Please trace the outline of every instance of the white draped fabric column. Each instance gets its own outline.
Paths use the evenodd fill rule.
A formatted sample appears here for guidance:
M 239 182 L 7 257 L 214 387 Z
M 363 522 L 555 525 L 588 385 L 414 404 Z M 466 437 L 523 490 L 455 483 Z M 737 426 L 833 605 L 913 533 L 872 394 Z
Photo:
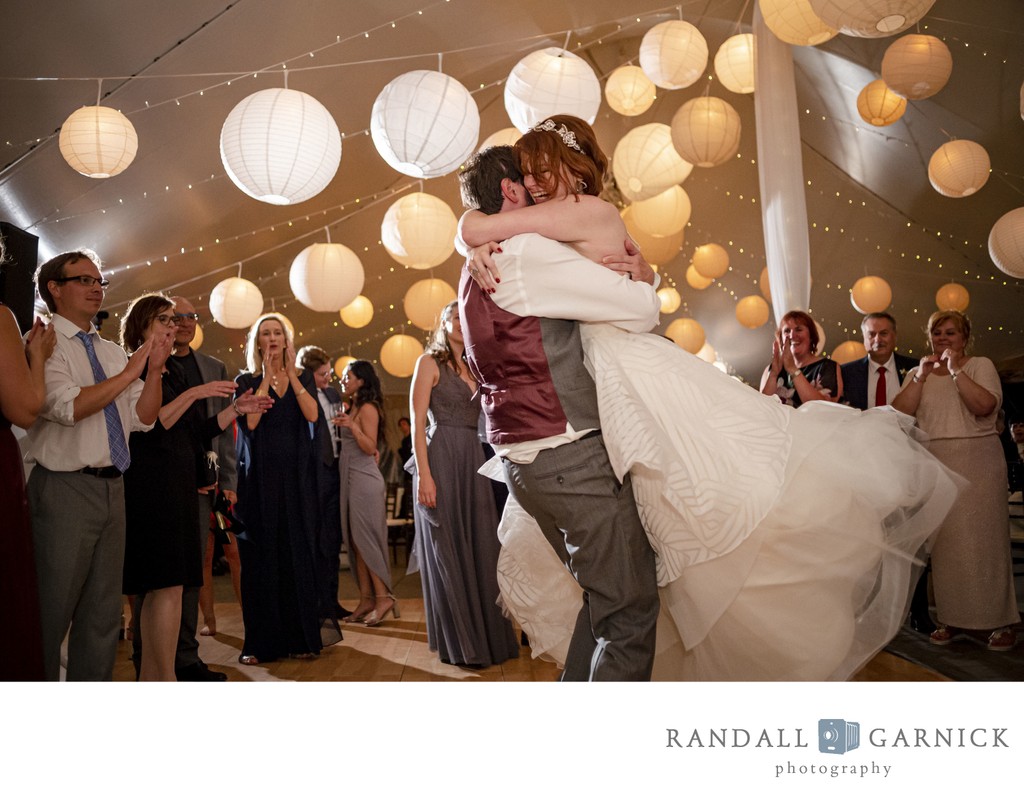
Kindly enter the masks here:
M 809 306 L 810 278 L 808 231 L 799 124 L 791 46 L 778 39 L 765 24 L 759 4 L 755 4 L 753 24 L 755 43 L 755 109 L 760 187 L 765 245 L 772 301 L 777 323 L 785 312 L 795 309 L 807 310 Z

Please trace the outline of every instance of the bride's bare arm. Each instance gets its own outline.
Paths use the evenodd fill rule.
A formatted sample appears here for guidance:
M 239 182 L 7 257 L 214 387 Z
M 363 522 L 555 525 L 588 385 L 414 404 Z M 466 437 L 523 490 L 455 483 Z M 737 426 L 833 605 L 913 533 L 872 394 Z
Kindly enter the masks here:
M 520 234 L 535 233 L 557 241 L 569 243 L 605 241 L 608 237 L 607 227 L 613 222 L 619 227 L 623 227 L 614 206 L 594 196 L 571 197 L 549 201 L 542 204 L 487 215 L 477 210 L 470 210 L 463 214 L 459 224 L 459 236 L 470 247 L 476 247 L 492 241 L 499 242 Z

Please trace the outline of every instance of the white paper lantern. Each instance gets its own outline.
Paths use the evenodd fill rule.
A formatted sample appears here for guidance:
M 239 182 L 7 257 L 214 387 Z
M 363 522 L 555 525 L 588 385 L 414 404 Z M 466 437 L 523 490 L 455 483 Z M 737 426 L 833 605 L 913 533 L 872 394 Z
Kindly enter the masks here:
M 649 234 L 662 237 L 669 236 L 683 229 L 690 219 L 692 208 L 689 196 L 681 186 L 673 186 L 667 190 L 648 199 L 635 202 L 630 206 L 633 220 L 641 230 Z
M 718 358 L 716 351 L 710 343 L 705 342 L 704 346 L 696 353 L 697 357 L 710 364 L 715 364 Z
M 511 146 L 515 144 L 521 136 L 522 133 L 514 127 L 506 127 L 495 132 L 484 140 L 476 151 L 482 151 L 487 148 L 506 145 Z
M 244 278 L 232 277 L 220 282 L 211 291 L 209 302 L 210 311 L 215 320 L 225 328 L 236 329 L 249 328 L 262 314 L 264 303 L 263 295 L 257 286 Z
M 85 106 L 72 113 L 63 123 L 59 137 L 59 148 L 63 157 L 74 170 L 90 178 L 107 178 L 119 174 L 131 164 L 137 153 L 138 139 L 135 129 L 127 117 L 117 110 L 103 106 Z
M 648 263 L 661 266 L 670 262 L 678 255 L 684 244 L 684 231 L 682 230 L 664 237 L 652 235 L 643 230 L 636 222 L 633 217 L 632 206 L 623 210 L 621 214 L 628 233 L 638 246 L 642 255 Z
M 716 279 L 722 277 L 728 270 L 730 258 L 728 253 L 721 245 L 714 243 L 707 243 L 696 248 L 691 259 L 694 269 L 700 274 L 709 279 Z
M 936 0 L 810 0 L 811 9 L 827 24 L 838 29 L 841 33 L 857 37 L 880 38 L 896 34 L 912 26 L 927 14 Z
M 678 291 L 672 287 L 662 287 L 656 292 L 661 302 L 660 307 L 660 312 L 664 314 L 671 314 L 678 310 L 681 304 L 681 297 Z
M 858 112 L 864 121 L 874 126 L 881 127 L 890 125 L 900 119 L 906 110 L 907 102 L 906 98 L 892 91 L 881 78 L 871 82 L 862 89 L 857 100 Z
M 640 67 L 657 86 L 667 89 L 678 89 L 688 87 L 695 83 L 705 70 L 708 60 L 708 46 L 703 36 L 695 26 L 684 21 L 677 20 L 660 23 L 651 28 L 642 39 L 639 52 Z
M 732 158 L 738 150 L 741 132 L 740 117 L 734 108 L 722 99 L 711 96 L 701 96 L 684 103 L 673 117 L 671 125 L 672 142 L 675 149 L 683 159 L 699 167 L 711 167 L 722 164 Z
M 693 354 L 697 354 L 706 342 L 705 333 L 701 325 L 695 320 L 691 318 L 680 318 L 670 322 L 665 331 L 665 335 L 682 348 Z
M 767 26 L 779 39 L 789 44 L 800 46 L 813 46 L 827 41 L 838 35 L 838 30 L 824 23 L 811 8 L 809 0 L 759 0 L 761 11 Z
M 1024 206 L 1004 214 L 995 224 L 990 232 L 988 244 L 990 256 L 1000 270 L 1013 277 L 1024 278 Z
M 437 71 L 417 70 L 400 75 L 385 86 L 376 99 L 371 112 L 370 129 L 372 140 L 379 154 L 390 166 L 401 173 L 418 178 L 440 177 L 457 169 L 474 151 L 479 139 L 479 111 L 474 98 L 465 87 L 452 77 Z
M 407 317 L 414 325 L 425 330 L 432 330 L 437 324 L 438 317 L 442 310 L 457 297 L 456 289 L 441 279 L 429 278 L 414 283 L 407 292 L 403 301 L 404 310 Z
M 366 297 L 362 295 L 358 295 L 353 301 L 346 306 L 340 309 L 339 314 L 345 325 L 351 328 L 356 329 L 364 327 L 372 321 L 374 313 L 374 308 L 372 302 Z
M 321 312 L 337 311 L 351 303 L 362 290 L 365 277 L 362 263 L 354 251 L 342 244 L 324 243 L 315 243 L 302 250 L 292 262 L 289 273 L 289 282 L 293 293 L 302 304 L 314 311 Z
M 685 278 L 688 284 L 693 288 L 697 290 L 702 290 L 707 288 L 714 282 L 713 279 L 706 277 L 697 271 L 692 264 L 688 266 L 685 274 Z
M 614 150 L 612 158 L 612 170 L 618 188 L 630 201 L 641 201 L 651 198 L 684 181 L 692 171 L 693 166 L 684 160 L 675 149 L 672 142 L 672 132 L 669 126 L 661 123 L 651 123 L 634 128 L 621 138 Z
M 848 340 L 839 344 L 831 353 L 830 358 L 837 363 L 841 364 L 862 358 L 867 355 L 867 351 L 862 342 Z
M 761 328 L 769 319 L 769 305 L 760 295 L 752 295 L 741 298 L 737 303 L 735 309 L 735 315 L 738 322 L 744 327 L 750 329 Z
M 201 348 L 204 337 L 202 326 L 196 323 L 194 336 L 188 345 L 194 350 L 198 350 Z
M 963 286 L 957 283 L 948 283 L 939 288 L 935 297 L 936 306 L 940 311 L 953 310 L 962 312 L 966 310 L 970 302 L 970 296 L 968 290 Z
M 754 72 L 754 39 L 752 34 L 746 33 L 731 36 L 721 45 L 714 59 L 714 71 L 720 82 L 730 91 L 741 94 L 753 93 L 755 89 Z
M 381 238 L 384 247 L 394 260 L 406 267 L 426 269 L 440 265 L 453 254 L 458 221 L 449 205 L 436 196 L 420 192 L 415 192 L 399 199 L 390 206 L 384 216 L 381 227 Z
M 631 117 L 640 115 L 648 110 L 656 98 L 656 87 L 640 67 L 632 65 L 625 65 L 614 70 L 608 78 L 605 85 L 605 97 L 610 107 L 620 114 Z
M 412 376 L 416 362 L 423 353 L 423 345 L 413 337 L 402 334 L 397 334 L 387 339 L 382 346 L 380 353 L 380 362 L 384 369 L 393 376 L 400 378 L 406 378 Z
M 504 98 L 506 110 L 513 125 L 524 133 L 550 116 L 560 114 L 572 115 L 593 124 L 600 106 L 602 88 L 593 70 L 587 62 L 569 51 L 554 47 L 548 47 L 529 54 L 517 63 L 506 80 Z
M 760 294 L 764 297 L 766 301 L 771 302 L 770 280 L 767 266 L 762 269 L 759 277 L 758 284 Z
M 865 276 L 858 279 L 853 285 L 850 292 L 851 303 L 856 310 L 862 314 L 884 311 L 888 308 L 892 300 L 892 293 L 890 285 L 883 279 L 877 276 Z
M 229 177 L 243 192 L 263 202 L 280 205 L 294 204 L 307 200 L 324 190 L 334 177 L 340 164 L 342 149 L 340 134 L 333 117 L 320 102 L 306 93 L 282 88 L 272 88 L 253 93 L 237 104 L 225 119 L 220 136 L 221 159 Z
M 978 191 L 989 179 L 991 168 L 990 158 L 986 150 L 978 143 L 967 140 L 955 140 L 945 144 L 935 151 L 929 161 L 928 168 L 929 180 L 936 191 L 945 196 L 959 198 L 971 195 Z
M 882 60 L 881 77 L 893 91 L 909 99 L 917 100 L 929 97 L 940 91 L 947 83 L 952 71 L 952 58 L 948 47 L 938 38 L 927 35 L 911 34 L 899 38 L 888 47 Z
M 338 358 L 334 365 L 334 371 L 336 376 L 340 379 L 344 375 L 345 369 L 350 362 L 356 361 L 356 357 L 347 355 Z

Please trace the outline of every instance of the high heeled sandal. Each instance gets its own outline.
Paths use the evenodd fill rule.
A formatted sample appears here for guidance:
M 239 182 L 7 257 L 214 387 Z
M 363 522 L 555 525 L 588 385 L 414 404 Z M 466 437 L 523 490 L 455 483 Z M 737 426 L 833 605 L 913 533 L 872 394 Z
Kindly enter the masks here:
M 260 662 L 256 656 L 247 654 L 241 654 L 238 659 L 239 663 L 246 666 L 255 666 L 260 664 Z
M 365 618 L 375 612 L 375 609 L 372 607 L 360 610 L 357 605 L 356 610 L 348 616 L 341 618 L 340 622 L 346 624 L 363 623 Z
M 390 595 L 386 596 L 377 596 L 374 600 L 391 600 L 391 605 L 382 611 L 380 611 L 376 608 L 369 614 L 365 618 L 363 622 L 368 627 L 373 627 L 382 623 L 390 611 L 397 619 L 400 615 L 397 599 Z

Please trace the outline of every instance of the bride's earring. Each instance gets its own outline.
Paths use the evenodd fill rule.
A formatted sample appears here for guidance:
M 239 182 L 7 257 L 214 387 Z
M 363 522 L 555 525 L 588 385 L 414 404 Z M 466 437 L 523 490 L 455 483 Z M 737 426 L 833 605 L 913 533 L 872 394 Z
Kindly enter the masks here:
M 578 180 L 577 185 L 577 193 L 581 193 L 585 192 L 588 186 L 586 182 L 582 180 Z

